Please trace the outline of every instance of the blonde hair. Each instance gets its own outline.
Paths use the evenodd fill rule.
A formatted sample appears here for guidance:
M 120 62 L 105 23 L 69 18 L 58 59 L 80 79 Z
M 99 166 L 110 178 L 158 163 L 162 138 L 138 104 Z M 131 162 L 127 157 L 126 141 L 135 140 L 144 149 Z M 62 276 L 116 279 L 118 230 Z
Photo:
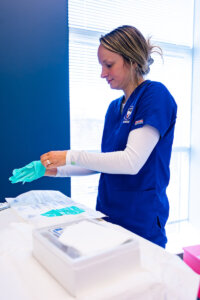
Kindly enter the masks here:
M 154 61 L 151 55 L 154 52 L 156 52 L 162 56 L 162 51 L 160 47 L 150 43 L 150 37 L 146 40 L 140 31 L 136 28 L 128 25 L 123 26 L 119 27 L 108 33 L 100 38 L 100 44 L 110 51 L 117 53 L 122 56 L 127 63 L 132 64 L 137 63 L 137 68 L 136 70 L 138 74 L 142 76 L 148 74 L 150 70 L 150 66 Z

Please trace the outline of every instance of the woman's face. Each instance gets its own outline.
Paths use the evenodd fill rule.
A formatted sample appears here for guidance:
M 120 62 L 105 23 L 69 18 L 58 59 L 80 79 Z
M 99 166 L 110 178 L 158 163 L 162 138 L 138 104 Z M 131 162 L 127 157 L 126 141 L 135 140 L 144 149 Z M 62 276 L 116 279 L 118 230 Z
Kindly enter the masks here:
M 131 74 L 131 66 L 124 62 L 124 60 L 122 56 L 116 53 L 110 51 L 101 45 L 100 45 L 98 49 L 98 55 L 99 63 L 101 64 L 102 68 L 101 77 L 106 79 L 108 83 L 112 89 L 116 89 L 126 91 L 127 88 L 131 83 L 132 85 L 133 77 Z

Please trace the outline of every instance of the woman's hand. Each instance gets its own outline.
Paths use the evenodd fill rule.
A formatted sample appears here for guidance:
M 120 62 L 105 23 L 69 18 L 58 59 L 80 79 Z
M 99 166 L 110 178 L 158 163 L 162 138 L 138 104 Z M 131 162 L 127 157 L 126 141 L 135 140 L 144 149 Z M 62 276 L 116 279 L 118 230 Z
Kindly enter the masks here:
M 66 159 L 67 151 L 50 151 L 50 152 L 43 154 L 40 158 L 41 162 L 45 167 L 47 170 L 50 169 L 54 169 L 60 166 L 62 166 L 66 164 Z

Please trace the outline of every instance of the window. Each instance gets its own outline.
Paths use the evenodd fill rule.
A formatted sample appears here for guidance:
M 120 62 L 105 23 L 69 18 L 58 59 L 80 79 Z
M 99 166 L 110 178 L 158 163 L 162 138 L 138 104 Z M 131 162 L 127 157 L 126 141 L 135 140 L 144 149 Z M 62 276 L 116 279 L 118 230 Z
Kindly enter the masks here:
M 191 96 L 192 64 L 193 36 L 193 1 L 181 0 L 154 0 L 150 1 L 146 0 L 125 1 L 119 0 L 112 1 L 108 0 L 69 0 L 69 26 L 70 90 L 71 136 L 71 149 L 100 150 L 100 145 L 105 113 L 110 102 L 123 93 L 119 91 L 111 90 L 105 81 L 100 78 L 100 68 L 97 58 L 97 50 L 99 43 L 99 36 L 121 25 L 127 24 L 137 27 L 146 37 L 151 36 L 154 43 L 160 45 L 164 53 L 164 64 L 158 55 L 154 55 L 155 62 L 151 67 L 151 71 L 147 78 L 163 82 L 174 96 L 178 105 L 178 115 L 171 164 L 171 177 L 170 184 L 167 190 L 171 207 L 169 222 L 175 222 L 188 219 L 189 170 L 190 154 L 190 128 Z M 99 174 L 90 176 L 72 178 L 72 198 L 82 202 L 91 207 L 95 206 Z

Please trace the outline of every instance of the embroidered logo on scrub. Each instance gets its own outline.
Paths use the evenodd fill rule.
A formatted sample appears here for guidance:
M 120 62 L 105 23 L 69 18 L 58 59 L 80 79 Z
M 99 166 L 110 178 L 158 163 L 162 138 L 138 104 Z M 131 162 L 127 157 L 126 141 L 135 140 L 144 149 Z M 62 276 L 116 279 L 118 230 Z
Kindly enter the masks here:
M 138 125 L 143 124 L 143 119 L 135 121 L 135 125 Z
M 130 118 L 134 107 L 133 106 L 132 104 L 128 109 L 126 115 L 124 117 L 123 123 L 129 123 L 130 122 Z

